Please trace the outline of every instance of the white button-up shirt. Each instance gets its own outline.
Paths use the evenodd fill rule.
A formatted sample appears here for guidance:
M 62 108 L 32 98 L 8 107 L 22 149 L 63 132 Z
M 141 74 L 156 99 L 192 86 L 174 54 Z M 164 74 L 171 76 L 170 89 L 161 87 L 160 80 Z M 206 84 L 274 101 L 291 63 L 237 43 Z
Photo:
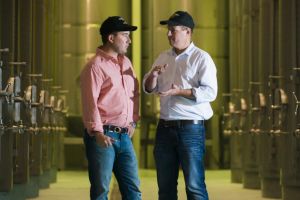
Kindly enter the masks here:
M 153 92 L 157 93 L 169 90 L 173 83 L 183 89 L 192 89 L 193 94 L 195 97 L 195 101 L 181 96 L 160 96 L 160 118 L 167 120 L 205 120 L 210 118 L 213 114 L 213 112 L 210 103 L 217 97 L 217 86 L 216 67 L 212 59 L 208 53 L 200 49 L 191 43 L 187 49 L 178 56 L 172 48 L 160 54 L 154 63 L 152 67 L 159 65 L 169 64 L 165 72 L 159 75 L 157 85 Z M 148 93 L 145 89 L 145 81 L 149 75 L 149 72 L 144 76 L 143 87 L 145 92 Z

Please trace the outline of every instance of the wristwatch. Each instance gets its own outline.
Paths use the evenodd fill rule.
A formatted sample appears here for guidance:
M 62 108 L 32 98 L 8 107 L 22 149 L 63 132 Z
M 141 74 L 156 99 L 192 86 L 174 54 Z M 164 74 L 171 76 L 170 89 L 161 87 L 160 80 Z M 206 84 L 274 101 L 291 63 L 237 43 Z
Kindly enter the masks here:
M 134 122 L 130 122 L 130 126 L 134 128 L 136 128 L 137 124 Z

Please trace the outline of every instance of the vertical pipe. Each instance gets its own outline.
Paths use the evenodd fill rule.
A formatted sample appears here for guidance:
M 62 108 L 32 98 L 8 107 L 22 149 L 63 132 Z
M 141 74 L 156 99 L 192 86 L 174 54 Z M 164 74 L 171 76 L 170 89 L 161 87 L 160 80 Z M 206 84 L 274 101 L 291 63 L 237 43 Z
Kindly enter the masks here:
M 241 68 L 242 64 L 241 59 L 241 40 L 242 42 L 241 34 L 242 20 L 241 11 L 242 6 L 241 1 L 237 0 L 230 0 L 230 42 L 231 40 L 230 49 L 230 74 L 231 80 L 230 85 L 231 93 L 232 91 L 231 100 L 234 105 L 234 109 L 231 113 L 233 121 L 234 122 L 232 128 L 233 129 L 232 134 L 230 138 L 230 155 L 231 161 L 230 159 L 231 171 L 231 182 L 236 183 L 242 183 L 242 155 L 241 146 L 242 148 L 241 140 L 241 136 L 238 132 L 240 125 L 239 121 L 241 116 L 240 97 L 240 91 L 241 93 L 240 86 L 240 77 L 242 72 Z
M 141 0 L 132 0 L 132 6 L 131 10 L 132 10 L 131 18 L 132 24 L 138 27 L 138 29 L 132 33 L 132 62 L 138 79 L 141 84 L 141 28 L 142 30 L 141 23 Z M 140 146 L 140 127 L 139 125 L 135 132 L 133 139 L 133 144 L 136 152 L 137 158 L 139 158 Z M 139 104 L 140 108 L 142 107 Z M 140 90 L 141 92 L 141 87 Z
M 153 145 L 149 142 L 154 136 L 154 128 L 152 128 L 156 122 L 156 113 L 155 107 L 157 100 L 153 95 L 146 95 L 143 91 L 141 94 L 142 98 L 141 99 L 143 103 L 141 105 L 141 113 L 143 118 L 140 123 L 140 127 L 141 131 L 140 133 L 141 143 L 141 147 L 140 166 L 146 168 L 154 167 L 154 162 L 152 158 L 152 153 Z M 142 6 L 142 11 L 141 16 L 143 26 L 139 28 L 141 28 L 142 34 L 142 48 L 141 53 L 142 59 L 141 64 L 142 62 L 141 73 L 146 74 L 151 67 L 153 60 L 154 55 L 153 54 L 153 45 L 154 47 L 153 38 L 155 35 L 153 33 L 155 29 L 152 24 L 155 24 L 153 14 L 154 16 L 153 1 L 149 0 L 144 0 Z
M 47 47 L 45 44 L 46 39 L 43 34 L 44 32 L 44 22 L 45 24 L 44 16 L 46 11 L 45 10 L 44 5 L 42 0 L 33 0 L 33 50 L 33 54 L 32 52 L 33 57 L 32 61 L 33 65 L 33 73 L 41 73 L 43 72 L 44 64 L 44 52 Z M 42 74 L 47 77 L 48 74 Z M 46 66 L 49 67 L 51 66 Z

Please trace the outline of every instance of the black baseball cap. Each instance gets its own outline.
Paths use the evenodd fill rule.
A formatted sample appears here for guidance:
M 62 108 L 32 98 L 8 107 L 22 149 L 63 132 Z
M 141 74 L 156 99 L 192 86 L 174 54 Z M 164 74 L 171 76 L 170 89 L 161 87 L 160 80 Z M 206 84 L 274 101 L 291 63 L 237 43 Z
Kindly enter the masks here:
M 167 20 L 160 21 L 161 26 L 162 25 L 166 25 L 175 26 L 180 25 L 188 27 L 192 29 L 193 29 L 195 25 L 192 17 L 188 12 L 182 11 L 177 11 Z
M 110 16 L 112 17 L 108 17 L 102 24 L 99 31 L 101 35 L 106 35 L 114 32 L 125 31 L 134 31 L 138 28 L 135 26 L 129 25 L 122 17 L 118 16 Z

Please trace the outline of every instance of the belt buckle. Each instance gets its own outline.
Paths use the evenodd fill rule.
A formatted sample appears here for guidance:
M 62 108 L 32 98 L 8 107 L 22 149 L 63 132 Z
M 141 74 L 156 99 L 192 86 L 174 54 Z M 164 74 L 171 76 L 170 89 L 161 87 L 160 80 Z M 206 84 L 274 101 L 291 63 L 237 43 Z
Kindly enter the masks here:
M 114 132 L 121 133 L 122 129 L 123 128 L 118 127 L 114 127 Z

